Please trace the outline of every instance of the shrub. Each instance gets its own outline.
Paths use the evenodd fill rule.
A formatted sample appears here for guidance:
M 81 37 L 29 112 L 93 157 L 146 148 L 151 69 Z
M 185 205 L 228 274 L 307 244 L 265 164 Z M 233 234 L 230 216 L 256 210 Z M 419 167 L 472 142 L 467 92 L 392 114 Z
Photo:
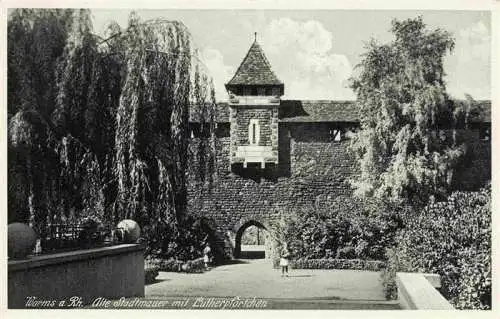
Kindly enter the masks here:
M 381 275 L 382 277 L 382 282 L 386 299 L 391 300 L 396 300 L 398 296 L 397 296 L 396 273 L 399 271 L 408 271 L 409 267 L 405 265 L 401 265 L 401 258 L 399 258 L 398 251 L 393 248 L 388 248 L 386 255 L 387 259 L 386 266 L 383 270 Z
M 491 245 L 490 241 L 491 225 L 491 189 L 487 188 L 477 192 L 456 192 L 450 195 L 447 201 L 429 204 L 417 215 L 406 219 L 407 226 L 397 234 L 395 240 L 397 244 L 394 248 L 387 251 L 388 262 L 386 271 L 383 276 L 387 297 L 395 298 L 394 274 L 398 271 L 423 272 L 438 273 L 442 280 L 441 292 L 457 309 L 491 309 Z
M 205 266 L 203 258 L 199 258 L 197 259 L 188 261 L 185 263 L 186 267 L 186 272 L 195 273 L 203 272 L 205 270 Z
M 146 267 L 145 268 L 145 282 L 146 284 L 153 283 L 158 275 L 159 275 L 159 268 L 156 266 L 148 266 Z
M 214 230 L 215 226 L 207 218 L 198 218 L 188 214 L 182 221 L 182 227 L 178 226 L 177 228 L 165 222 L 159 222 L 154 225 L 145 225 L 143 230 L 144 237 L 147 242 L 146 250 L 146 254 L 164 260 L 174 259 L 181 260 L 194 260 L 202 257 L 205 246 L 208 243 L 212 249 L 213 258 L 215 263 L 223 260 L 224 254 L 223 248 L 218 243 L 223 241 Z
M 80 231 L 78 240 L 81 247 L 86 247 L 101 243 L 102 243 L 104 239 L 101 233 L 103 229 L 103 224 L 101 220 L 98 216 L 91 215 L 84 218 L 80 221 L 80 226 L 82 230 Z
M 160 271 L 173 272 L 180 272 L 183 262 L 178 260 L 172 259 L 158 259 L 157 265 L 158 265 Z
M 335 198 L 300 211 L 282 218 L 271 224 L 271 231 L 278 236 L 280 241 L 289 243 L 289 248 L 293 258 L 316 259 L 334 258 L 339 259 L 354 259 L 385 260 L 385 248 L 393 245 L 395 232 L 402 227 L 402 222 L 399 216 L 407 207 L 394 206 L 377 200 L 360 199 L 344 196 L 337 196 Z
M 379 271 L 385 267 L 385 263 L 381 261 L 370 260 L 352 259 L 300 259 L 296 260 L 290 260 L 290 267 L 293 269 L 347 269 L 358 270 Z
M 149 257 L 151 256 L 149 256 L 145 258 L 144 264 L 145 284 L 153 283 L 159 274 L 160 267 L 158 265 L 159 260 Z
M 157 267 L 159 271 L 172 272 L 179 272 L 196 273 L 203 272 L 205 269 L 203 258 L 193 259 L 195 260 L 190 260 L 186 262 L 180 260 L 172 259 L 151 258 L 149 262 L 150 263 Z

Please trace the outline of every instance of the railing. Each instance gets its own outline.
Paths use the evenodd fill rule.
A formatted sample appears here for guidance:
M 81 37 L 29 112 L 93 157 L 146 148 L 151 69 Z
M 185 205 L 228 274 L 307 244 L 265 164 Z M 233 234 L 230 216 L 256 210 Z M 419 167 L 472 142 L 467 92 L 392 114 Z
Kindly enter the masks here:
M 38 255 L 82 249 L 102 247 L 123 243 L 123 229 L 119 228 L 103 227 L 90 227 L 79 224 L 51 224 L 47 226 L 45 235 L 40 240 L 35 249 L 34 255 Z

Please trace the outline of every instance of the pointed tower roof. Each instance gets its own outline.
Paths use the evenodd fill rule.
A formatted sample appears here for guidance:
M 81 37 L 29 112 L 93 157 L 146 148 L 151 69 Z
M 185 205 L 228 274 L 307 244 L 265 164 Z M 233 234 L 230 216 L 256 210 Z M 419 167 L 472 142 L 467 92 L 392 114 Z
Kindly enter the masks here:
M 261 47 L 255 39 L 247 54 L 240 65 L 232 79 L 226 84 L 230 86 L 235 85 L 282 85 L 283 83 L 277 77 L 271 69 L 271 66 L 264 53 Z

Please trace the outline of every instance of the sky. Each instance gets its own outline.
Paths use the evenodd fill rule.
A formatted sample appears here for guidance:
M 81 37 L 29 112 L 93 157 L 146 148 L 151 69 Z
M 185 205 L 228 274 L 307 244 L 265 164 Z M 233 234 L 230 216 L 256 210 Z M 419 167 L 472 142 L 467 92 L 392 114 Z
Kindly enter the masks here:
M 429 29 L 441 28 L 451 32 L 455 40 L 455 48 L 452 54 L 446 56 L 444 61 L 448 93 L 455 98 L 464 98 L 464 94 L 469 94 L 475 99 L 491 99 L 491 15 L 487 11 L 435 11 L 356 10 L 154 10 L 136 10 L 142 19 L 162 18 L 182 21 L 191 32 L 195 46 L 199 49 L 202 59 L 214 81 L 217 100 L 226 100 L 227 96 L 224 86 L 232 77 L 254 40 L 254 32 L 257 32 L 257 40 L 261 45 L 275 73 L 285 84 L 285 99 L 327 99 L 348 100 L 356 98 L 348 85 L 348 80 L 354 73 L 363 53 L 367 51 L 364 44 L 373 38 L 385 44 L 393 39 L 390 29 L 392 19 L 405 19 L 421 15 Z M 107 24 L 113 20 L 125 28 L 131 10 L 115 9 L 93 9 L 92 13 L 95 33 L 103 34 Z

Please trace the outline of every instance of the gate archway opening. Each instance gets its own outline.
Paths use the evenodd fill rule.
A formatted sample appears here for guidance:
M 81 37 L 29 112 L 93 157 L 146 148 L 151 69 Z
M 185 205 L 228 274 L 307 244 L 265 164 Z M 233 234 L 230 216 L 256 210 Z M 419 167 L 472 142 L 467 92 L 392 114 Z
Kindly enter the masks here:
M 234 257 L 244 259 L 259 259 L 270 258 L 269 248 L 271 243 L 271 240 L 267 228 L 259 222 L 252 220 L 242 225 L 238 230 L 236 234 L 235 243 Z

